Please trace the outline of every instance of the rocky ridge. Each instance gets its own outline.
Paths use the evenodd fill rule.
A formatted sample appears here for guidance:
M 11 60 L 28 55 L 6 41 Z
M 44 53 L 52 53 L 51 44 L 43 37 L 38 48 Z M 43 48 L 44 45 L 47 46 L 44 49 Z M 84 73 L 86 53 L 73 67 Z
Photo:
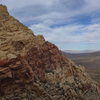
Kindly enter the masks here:
M 93 81 L 85 70 L 85 68 L 81 66 L 78 66 L 73 62 L 69 59 L 65 57 L 57 47 L 53 44 L 47 41 L 45 41 L 44 37 L 40 35 L 39 36 L 35 36 L 33 32 L 17 20 L 11 16 L 9 14 L 5 5 L 0 5 L 0 100 L 99 100 L 99 91 L 98 84 L 94 81 Z

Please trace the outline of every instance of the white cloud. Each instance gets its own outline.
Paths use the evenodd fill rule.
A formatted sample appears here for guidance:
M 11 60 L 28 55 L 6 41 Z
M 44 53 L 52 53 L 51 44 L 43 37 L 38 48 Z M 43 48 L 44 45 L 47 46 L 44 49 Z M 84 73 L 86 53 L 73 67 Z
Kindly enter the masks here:
M 85 25 L 75 24 L 77 25 L 69 25 L 53 28 L 49 28 L 51 27 L 41 24 L 39 24 L 30 26 L 30 27 L 35 33 L 39 34 L 43 34 L 47 40 L 55 43 L 60 42 L 70 43 L 68 42 L 72 43 L 76 42 L 91 43 L 100 43 L 100 22 L 99 24 Z
M 99 14 L 100 8 L 100 0 L 47 0 L 49 1 L 45 0 L 5 0 L 4 3 L 5 4 L 7 5 L 9 10 L 11 14 L 12 15 L 19 19 L 22 22 L 31 26 L 28 26 L 37 34 L 43 34 L 47 40 L 53 42 L 53 43 L 62 45 L 64 43 L 100 43 L 100 16 L 99 18 L 100 12 Z M 84 24 L 84 20 L 80 19 L 86 17 L 89 16 L 90 23 L 85 25 Z

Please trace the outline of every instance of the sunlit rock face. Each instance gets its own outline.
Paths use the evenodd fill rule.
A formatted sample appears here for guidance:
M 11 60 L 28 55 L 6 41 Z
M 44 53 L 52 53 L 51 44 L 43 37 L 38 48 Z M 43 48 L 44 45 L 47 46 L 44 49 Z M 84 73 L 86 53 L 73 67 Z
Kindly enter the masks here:
M 53 44 L 47 41 L 45 41 L 44 37 L 40 35 L 36 36 L 34 34 L 32 31 L 22 24 L 17 20 L 11 16 L 9 14 L 7 10 L 6 6 L 0 5 L 0 100 L 99 100 L 99 91 L 98 84 L 91 79 L 85 70 L 83 66 L 78 66 L 68 58 L 65 57 L 57 47 Z

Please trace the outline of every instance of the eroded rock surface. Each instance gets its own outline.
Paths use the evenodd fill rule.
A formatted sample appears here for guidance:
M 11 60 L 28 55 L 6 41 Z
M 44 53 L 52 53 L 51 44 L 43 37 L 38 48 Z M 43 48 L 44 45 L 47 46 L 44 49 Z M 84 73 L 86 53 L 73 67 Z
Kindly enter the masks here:
M 99 100 L 99 91 L 98 84 L 94 81 L 93 81 L 85 70 L 85 68 L 81 66 L 78 66 L 73 62 L 69 59 L 65 57 L 57 47 L 44 39 L 43 36 L 35 36 L 33 32 L 17 20 L 11 16 L 9 14 L 7 10 L 6 6 L 0 5 L 0 100 Z

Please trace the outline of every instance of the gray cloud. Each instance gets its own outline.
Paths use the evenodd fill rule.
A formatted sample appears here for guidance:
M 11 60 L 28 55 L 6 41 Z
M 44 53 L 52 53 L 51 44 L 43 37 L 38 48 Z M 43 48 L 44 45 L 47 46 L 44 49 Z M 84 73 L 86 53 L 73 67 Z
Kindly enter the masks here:
M 95 3 L 94 0 L 47 0 L 49 1 L 45 0 L 33 0 L 29 1 L 25 0 L 8 0 L 10 1 L 5 1 L 5 4 L 8 5 L 9 10 L 11 13 L 13 15 L 18 18 L 23 22 L 27 21 L 28 20 L 32 20 L 33 18 L 33 22 L 35 20 L 40 20 L 40 22 L 46 20 L 51 20 L 55 21 L 55 19 L 58 23 L 59 20 L 62 20 L 62 24 L 65 21 L 69 21 L 70 18 L 70 20 L 72 19 L 73 21 L 72 17 L 80 15 L 89 14 L 92 12 L 97 11 L 95 10 L 100 9 L 100 5 L 99 7 L 100 2 L 99 0 L 95 0 Z M 61 21 L 60 22 L 61 24 Z

